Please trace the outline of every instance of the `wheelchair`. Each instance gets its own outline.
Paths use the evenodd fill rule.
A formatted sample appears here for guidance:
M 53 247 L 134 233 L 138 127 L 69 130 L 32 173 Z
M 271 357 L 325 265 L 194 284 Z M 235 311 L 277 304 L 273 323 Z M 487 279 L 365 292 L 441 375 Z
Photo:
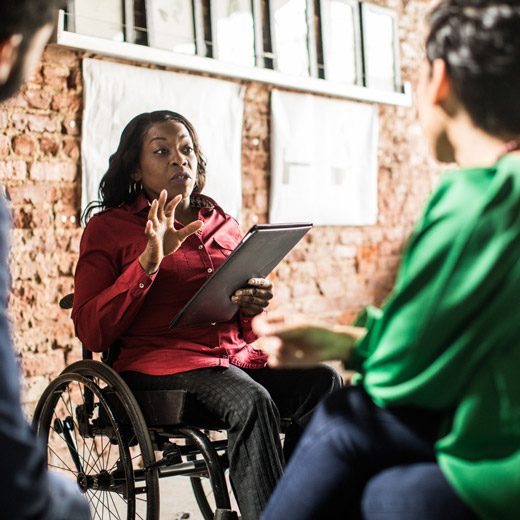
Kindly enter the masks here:
M 118 352 L 116 346 L 100 361 L 92 360 L 92 353 L 83 348 L 83 359 L 68 366 L 45 389 L 35 409 L 33 424 L 47 446 L 48 469 L 73 477 L 88 500 L 93 518 L 113 518 L 131 520 L 159 520 L 159 479 L 174 476 L 189 476 L 197 504 L 205 520 L 238 520 L 238 513 L 232 509 L 225 473 L 228 467 L 226 439 L 214 439 L 225 426 L 214 419 L 208 418 L 208 424 L 194 426 L 186 424 L 183 418 L 187 395 L 184 390 L 158 390 L 142 392 L 132 392 L 121 377 L 110 366 Z M 68 295 L 59 302 L 62 309 L 72 308 L 72 295 Z

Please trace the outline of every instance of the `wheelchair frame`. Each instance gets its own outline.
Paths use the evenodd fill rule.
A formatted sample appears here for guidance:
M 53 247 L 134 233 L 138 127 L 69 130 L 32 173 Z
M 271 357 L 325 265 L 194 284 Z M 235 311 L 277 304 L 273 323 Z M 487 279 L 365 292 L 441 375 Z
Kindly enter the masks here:
M 210 432 L 223 430 L 224 425 L 209 425 L 203 429 L 185 424 L 182 417 L 187 393 L 182 390 L 149 391 L 132 393 L 122 378 L 107 363 L 92 360 L 92 353 L 83 348 L 83 359 L 68 366 L 45 389 L 35 409 L 33 424 L 46 444 L 49 470 L 59 470 L 72 476 L 90 502 L 93 518 L 124 518 L 128 520 L 159 520 L 159 479 L 172 476 L 189 476 L 196 500 L 205 520 L 238 520 L 237 512 L 232 510 L 225 474 L 227 466 L 227 440 L 210 440 Z M 59 302 L 62 308 L 71 308 L 72 300 L 69 294 Z M 210 481 L 213 500 L 209 498 L 203 483 L 205 479 Z M 162 451 L 162 458 L 156 460 L 155 452 Z M 126 511 L 122 517 L 120 510 Z

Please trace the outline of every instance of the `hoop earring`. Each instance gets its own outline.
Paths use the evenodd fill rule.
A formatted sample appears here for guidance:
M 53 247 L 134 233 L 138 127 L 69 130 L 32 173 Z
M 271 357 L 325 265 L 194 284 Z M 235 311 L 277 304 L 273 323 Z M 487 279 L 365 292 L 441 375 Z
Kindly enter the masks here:
M 134 181 L 131 185 L 130 183 L 128 190 L 129 190 L 129 194 L 139 194 L 142 190 L 142 185 L 140 182 L 136 181 Z

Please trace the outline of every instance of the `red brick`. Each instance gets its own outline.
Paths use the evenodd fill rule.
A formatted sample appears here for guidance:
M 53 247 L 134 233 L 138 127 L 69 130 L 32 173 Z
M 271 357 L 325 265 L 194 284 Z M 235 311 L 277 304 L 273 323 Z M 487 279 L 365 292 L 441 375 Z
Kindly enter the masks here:
M 54 138 L 43 136 L 40 140 L 40 150 L 43 154 L 48 155 L 55 156 L 58 154 L 60 147 L 60 142 Z
M 59 131 L 60 127 L 58 117 L 51 115 L 41 115 L 25 113 L 14 113 L 11 118 L 16 129 L 23 131 L 27 130 L 34 132 L 54 132 Z
M 33 139 L 28 135 L 20 135 L 13 138 L 12 146 L 13 144 L 13 150 L 16 155 L 25 156 L 33 154 L 35 146 Z
M 52 222 L 52 215 L 49 209 L 38 209 L 30 207 L 32 208 L 22 208 L 18 211 L 15 211 L 13 215 L 13 225 L 18 228 L 31 229 L 40 228 L 48 230 Z M 25 266 L 24 271 L 28 270 L 28 266 Z M 36 270 L 39 266 L 35 266 Z
M 44 65 L 43 70 L 43 74 L 44 80 L 47 85 L 59 87 L 67 87 L 67 77 L 69 73 L 69 68 L 52 65 Z
M 75 181 L 77 170 L 77 165 L 74 163 L 66 162 L 35 162 L 30 169 L 30 179 L 37 181 Z
M 52 374 L 59 372 L 65 368 L 65 356 L 63 350 L 51 350 L 43 354 L 37 355 L 25 355 L 22 359 L 21 365 L 27 377 Z
M 9 148 L 10 140 L 8 136 L 1 134 L 0 135 L 0 156 L 4 156 L 9 154 Z
M 66 155 L 72 159 L 76 160 L 78 159 L 80 155 L 80 151 L 79 144 L 78 142 L 72 139 L 64 139 L 63 144 L 64 142 L 63 151 Z
M 68 91 L 64 91 L 57 94 L 53 97 L 52 104 L 52 110 L 65 110 L 75 112 L 80 108 L 81 102 L 80 96 L 75 92 Z
M 51 44 L 46 47 L 42 57 L 42 61 L 53 65 L 57 64 L 65 68 L 79 66 L 79 61 L 78 56 L 75 51 L 70 50 L 65 48 L 58 45 Z
M 22 180 L 26 179 L 27 173 L 27 166 L 25 161 L 17 160 L 19 161 L 0 161 L 0 179 L 5 180 Z
M 8 187 L 7 190 L 9 197 L 13 204 L 19 204 L 30 203 L 34 205 L 40 205 L 44 203 L 52 203 L 56 198 L 56 188 L 41 184 L 37 185 L 25 186 L 18 186 Z
M 41 109 L 46 109 L 50 107 L 52 96 L 48 91 L 42 90 L 26 90 L 24 95 L 30 107 Z
M 9 117 L 7 111 L 3 110 L 0 110 L 0 128 L 4 129 L 5 127 L 6 129 L 9 123 Z

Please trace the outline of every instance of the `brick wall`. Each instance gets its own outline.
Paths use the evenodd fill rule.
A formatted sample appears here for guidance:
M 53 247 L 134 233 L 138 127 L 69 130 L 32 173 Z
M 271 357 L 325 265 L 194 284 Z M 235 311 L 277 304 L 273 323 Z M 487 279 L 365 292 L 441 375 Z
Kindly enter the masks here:
M 58 298 L 72 290 L 74 269 L 82 230 L 79 225 L 81 170 L 80 163 L 82 100 L 81 59 L 93 55 L 49 45 L 35 74 L 16 97 L 0 106 L 0 182 L 6 186 L 13 212 L 14 228 L 12 236 L 11 261 L 13 293 L 9 303 L 16 348 L 21 354 L 25 385 L 25 402 L 30 405 L 36 401 L 50 378 L 80 355 L 79 342 L 75 339 L 68 312 L 58 309 Z M 377 225 L 368 227 L 317 227 L 280 266 L 273 277 L 275 285 L 275 306 L 288 312 L 296 311 L 332 322 L 348 322 L 363 305 L 381 303 L 391 290 L 403 245 L 439 172 L 439 168 L 429 157 L 417 122 L 415 109 L 380 105 L 379 168 L 379 216 Z M 270 160 L 269 103 L 271 86 L 247 81 L 242 144 L 243 156 L 243 202 L 242 225 L 245 230 L 255 221 L 264 222 L 267 218 Z M 423 22 L 428 2 L 419 0 L 380 0 L 379 4 L 398 9 L 400 16 L 401 59 L 403 79 L 412 81 L 422 54 Z

